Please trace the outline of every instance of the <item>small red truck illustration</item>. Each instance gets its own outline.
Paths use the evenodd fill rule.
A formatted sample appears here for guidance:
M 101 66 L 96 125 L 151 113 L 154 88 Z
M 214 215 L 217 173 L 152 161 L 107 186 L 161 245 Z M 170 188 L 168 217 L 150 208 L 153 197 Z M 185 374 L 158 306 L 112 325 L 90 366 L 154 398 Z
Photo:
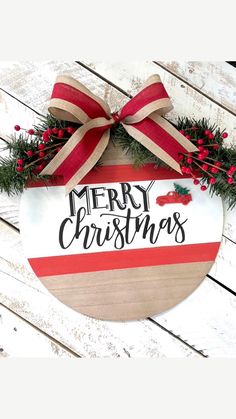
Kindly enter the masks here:
M 171 191 L 166 194 L 167 195 L 160 196 L 156 198 L 156 203 L 161 206 L 166 205 L 164 204 L 182 203 L 183 205 L 187 205 L 192 199 L 192 198 L 191 194 L 180 194 L 175 191 Z

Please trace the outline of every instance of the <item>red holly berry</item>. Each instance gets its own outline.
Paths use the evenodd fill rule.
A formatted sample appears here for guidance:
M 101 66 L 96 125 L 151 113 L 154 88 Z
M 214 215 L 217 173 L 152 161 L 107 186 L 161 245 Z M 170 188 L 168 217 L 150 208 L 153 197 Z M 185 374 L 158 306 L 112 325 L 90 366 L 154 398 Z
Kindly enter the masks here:
M 236 166 L 231 166 L 229 170 L 233 173 L 236 171 Z
M 210 169 L 211 173 L 215 173 L 214 174 L 218 173 L 218 168 L 214 167 L 213 167 Z
M 56 150 L 58 153 L 60 151 L 62 147 L 57 147 Z
M 231 177 L 227 179 L 227 183 L 230 184 L 234 183 L 234 179 Z
M 185 135 L 185 131 L 183 130 L 178 131 L 183 135 Z
M 45 147 L 46 146 L 42 143 L 41 142 L 38 146 L 38 150 L 43 150 Z
M 46 143 L 50 141 L 50 139 L 49 135 L 47 131 L 45 131 L 42 135 L 42 140 Z
M 34 135 L 34 133 L 35 133 L 33 129 L 29 129 L 28 132 L 29 135 Z
M 223 140 L 224 139 L 228 137 L 228 133 L 226 132 L 225 131 L 222 135 Z
M 188 141 L 189 139 L 190 141 L 191 137 L 190 135 L 186 135 L 185 137 Z
M 218 150 L 219 149 L 219 145 L 218 144 L 214 144 L 213 148 L 214 150 Z
M 64 130 L 62 129 L 61 128 L 58 132 L 58 137 L 61 138 L 64 136 Z
M 187 167 L 185 171 L 186 174 L 191 174 L 191 168 L 189 167 Z
M 186 171 L 187 167 L 185 166 L 183 166 L 181 167 L 182 173 L 186 173 Z
M 215 137 L 213 133 L 211 133 L 208 135 L 208 139 L 212 140 L 213 138 L 214 140 L 214 136 Z
M 193 185 L 198 185 L 200 183 L 198 179 L 194 179 L 193 183 L 195 184 Z
M 205 149 L 201 152 L 204 154 L 204 155 L 206 158 L 209 154 L 209 150 Z
M 24 160 L 20 158 L 18 159 L 17 160 L 17 164 L 19 165 L 23 165 L 24 161 Z
M 34 153 L 32 150 L 28 150 L 26 153 L 28 157 L 32 157 Z
M 203 146 L 199 146 L 198 149 L 201 153 L 204 149 L 204 147 Z
M 210 184 L 215 184 L 216 183 L 216 179 L 214 178 L 210 178 L 209 181 Z
M 39 155 L 40 159 L 41 158 L 45 156 L 45 152 L 44 151 L 40 151 L 38 155 Z
M 179 154 L 178 159 L 178 161 L 182 161 L 184 159 L 184 155 L 183 154 Z
M 208 164 L 205 163 L 202 165 L 202 169 L 206 171 L 207 169 L 208 171 L 208 166 L 209 168 Z
M 199 153 L 198 156 L 198 157 L 200 160 L 204 160 L 205 156 L 203 153 Z
M 211 134 L 211 131 L 209 130 L 205 130 L 204 133 L 207 137 L 208 136 Z
M 75 128 L 71 127 L 67 127 L 66 130 L 68 133 L 72 135 L 75 131 Z
M 18 125 L 15 125 L 14 128 L 16 131 L 20 131 L 21 129 L 22 128 Z
M 58 132 L 58 128 L 56 127 L 55 126 L 52 130 L 53 135 L 54 134 L 57 134 Z
M 207 187 L 204 185 L 202 185 L 200 189 L 202 190 L 200 191 L 206 191 Z
M 47 128 L 46 132 L 47 132 L 49 136 L 53 134 L 53 130 L 51 128 Z
M 233 175 L 233 173 L 230 169 L 226 172 L 229 177 L 232 177 Z
M 215 164 L 217 167 L 221 167 L 222 165 L 222 163 L 220 162 L 215 162 Z
M 200 145 L 204 143 L 204 140 L 202 139 L 198 139 L 197 141 L 197 145 L 198 143 Z
M 187 158 L 187 163 L 190 164 L 192 163 L 193 159 L 190 157 Z
M 36 169 L 37 169 L 37 172 L 41 172 L 45 166 L 45 164 L 41 163 L 42 164 L 38 165 Z
M 22 172 L 23 170 L 23 166 L 17 166 L 16 169 L 18 172 Z

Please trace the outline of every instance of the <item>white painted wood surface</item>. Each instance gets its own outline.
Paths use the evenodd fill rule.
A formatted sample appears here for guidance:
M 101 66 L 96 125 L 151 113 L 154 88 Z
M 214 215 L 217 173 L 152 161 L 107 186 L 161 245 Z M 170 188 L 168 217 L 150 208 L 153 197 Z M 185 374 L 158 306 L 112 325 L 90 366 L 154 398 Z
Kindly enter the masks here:
M 0 228 L 0 301 L 6 306 L 40 330 L 60 343 L 69 349 L 82 356 L 93 357 L 185 357 L 200 356 L 201 349 L 206 356 L 236 357 L 236 297 L 208 278 L 189 298 L 175 308 L 153 319 L 140 322 L 117 323 L 97 321 L 70 310 L 50 295 L 32 272 L 22 253 L 19 234 L 1 221 Z M 31 128 L 35 116 L 34 112 L 9 95 L 9 93 L 38 112 L 45 113 L 55 77 L 60 73 L 67 73 L 77 78 L 94 92 L 107 101 L 113 110 L 120 107 L 128 100 L 126 96 L 91 72 L 91 68 L 123 89 L 133 94 L 147 76 L 154 72 L 159 72 L 169 93 L 172 97 L 175 107 L 170 117 L 175 118 L 177 113 L 181 115 L 192 115 L 199 117 L 208 115 L 213 121 L 226 128 L 234 142 L 236 129 L 235 116 L 185 84 L 172 74 L 153 63 L 134 63 L 129 65 L 118 63 L 112 66 L 97 63 L 89 64 L 89 70 L 75 63 L 50 62 L 42 63 L 11 63 L 0 63 L 0 87 L 6 91 L 0 91 L 0 135 L 6 139 L 15 123 Z M 227 215 L 225 231 L 230 240 L 224 239 L 222 243 L 221 250 L 211 273 L 220 282 L 235 289 L 234 244 L 231 240 L 236 240 L 235 211 Z M 18 227 L 18 198 L 11 199 L 3 193 L 0 197 L 0 217 Z

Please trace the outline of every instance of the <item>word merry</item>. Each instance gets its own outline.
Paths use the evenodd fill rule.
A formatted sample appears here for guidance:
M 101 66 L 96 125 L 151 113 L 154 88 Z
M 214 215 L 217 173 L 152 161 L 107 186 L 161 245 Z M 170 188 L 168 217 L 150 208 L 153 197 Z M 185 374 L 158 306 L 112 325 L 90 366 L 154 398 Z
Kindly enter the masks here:
M 117 209 L 124 210 L 130 205 L 133 209 L 140 210 L 144 212 L 148 212 L 150 208 L 149 197 L 149 193 L 155 181 L 151 181 L 146 189 L 144 186 L 139 185 L 135 185 L 131 186 L 130 183 L 126 182 L 118 184 L 118 190 L 114 188 L 109 188 L 101 186 L 97 187 L 92 187 L 86 186 L 79 191 L 78 192 L 75 188 L 69 195 L 70 216 L 76 216 L 76 205 L 75 198 L 80 199 L 85 198 L 86 202 L 86 212 L 89 216 L 92 210 L 101 209 L 106 209 L 110 211 L 114 211 Z M 138 198 L 135 199 L 133 191 L 140 192 Z

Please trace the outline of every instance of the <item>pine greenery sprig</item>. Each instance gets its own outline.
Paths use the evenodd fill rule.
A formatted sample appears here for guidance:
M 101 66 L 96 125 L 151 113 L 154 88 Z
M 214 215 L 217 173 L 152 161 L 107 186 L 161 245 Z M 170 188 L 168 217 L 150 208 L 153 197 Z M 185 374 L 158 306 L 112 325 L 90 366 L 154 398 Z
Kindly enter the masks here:
M 191 176 L 195 185 L 199 185 L 202 191 L 208 189 L 211 195 L 218 195 L 227 203 L 229 208 L 233 208 L 236 204 L 236 147 L 230 146 L 226 147 L 223 140 L 228 135 L 214 124 L 210 124 L 206 118 L 199 120 L 191 118 L 179 118 L 174 126 L 199 148 L 198 152 L 179 155 L 179 162 L 183 172 Z M 74 123 L 58 120 L 49 114 L 45 117 L 39 118 L 39 123 L 34 126 L 34 130 L 22 130 L 18 137 L 15 135 L 11 137 L 11 142 L 4 147 L 9 151 L 9 156 L 0 158 L 0 191 L 4 191 L 11 195 L 21 192 L 26 188 L 29 181 L 43 180 L 46 184 L 51 177 L 39 175 L 42 170 L 61 148 L 80 125 Z M 111 138 L 113 142 L 121 147 L 124 152 L 128 154 L 136 167 L 142 166 L 148 163 L 153 163 L 157 166 L 168 166 L 128 134 L 120 123 L 111 127 Z

